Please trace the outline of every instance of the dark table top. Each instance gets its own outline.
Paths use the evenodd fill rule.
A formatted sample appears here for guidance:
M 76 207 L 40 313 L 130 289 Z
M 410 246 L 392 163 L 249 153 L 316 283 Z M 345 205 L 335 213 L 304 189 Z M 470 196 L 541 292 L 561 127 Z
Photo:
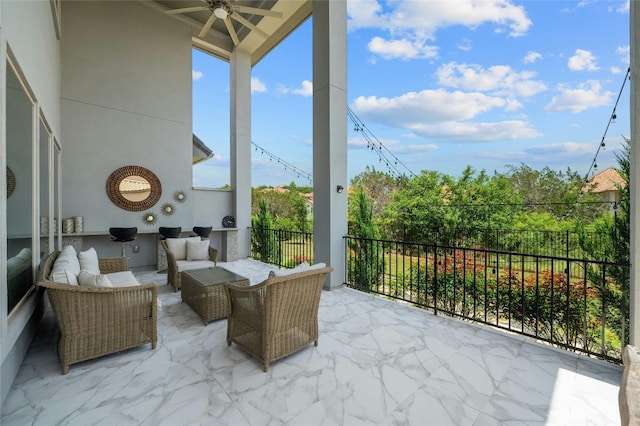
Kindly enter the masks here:
M 223 284 L 226 282 L 234 282 L 248 280 L 248 278 L 229 271 L 221 267 L 208 267 L 210 268 L 195 269 L 183 271 L 182 274 L 186 274 L 203 286 L 211 286 Z

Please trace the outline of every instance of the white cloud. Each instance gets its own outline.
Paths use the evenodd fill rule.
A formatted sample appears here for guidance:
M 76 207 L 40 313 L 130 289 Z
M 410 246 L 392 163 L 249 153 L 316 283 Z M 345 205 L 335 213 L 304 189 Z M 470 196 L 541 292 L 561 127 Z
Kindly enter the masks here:
M 267 88 L 265 84 L 258 79 L 259 78 L 252 77 L 251 80 L 251 93 L 254 93 L 258 92 L 262 93 L 267 91 Z
M 599 69 L 597 65 L 596 59 L 594 55 L 589 51 L 581 49 L 576 49 L 574 56 L 570 57 L 568 61 L 568 66 L 570 70 L 575 71 L 595 71 Z
M 438 149 L 438 146 L 434 144 L 425 144 L 421 145 L 415 144 L 410 145 L 393 147 L 390 151 L 396 154 L 415 154 L 434 151 Z
M 305 97 L 309 97 L 313 95 L 313 82 L 306 80 L 304 80 L 299 88 L 294 89 L 282 86 L 278 89 L 280 93 L 285 94 L 294 94 L 299 95 Z
M 309 97 L 313 95 L 313 83 L 307 80 L 303 80 L 301 87 L 292 91 L 292 93 L 303 96 L 304 97 Z
M 389 38 L 375 37 L 368 43 L 370 51 L 386 59 L 397 59 L 434 58 L 438 51 L 437 47 L 427 42 L 434 42 L 436 32 L 440 29 L 459 25 L 474 28 L 489 23 L 498 26 L 497 33 L 507 29 L 510 35 L 514 37 L 525 35 L 532 24 L 523 6 L 514 5 L 510 0 L 485 0 L 481 1 L 471 0 L 442 1 L 388 0 L 347 0 L 349 30 L 364 28 L 376 28 L 390 33 Z M 470 49 L 470 42 L 460 43 L 459 49 L 464 50 Z
M 539 165 L 544 166 L 560 165 L 563 169 L 570 163 L 578 164 L 584 159 L 585 162 L 593 158 L 594 149 L 592 144 L 583 144 L 572 142 L 562 142 L 546 145 L 537 145 L 524 148 L 520 151 L 506 150 L 498 150 L 481 152 L 476 154 L 478 157 L 499 160 L 505 163 L 514 163 L 521 162 L 533 166 Z
M 397 154 L 408 154 L 428 152 L 433 151 L 438 149 L 437 145 L 429 144 L 420 144 L 402 145 L 397 139 L 376 139 L 376 142 L 380 143 L 392 153 Z M 348 147 L 352 149 L 370 149 L 371 143 L 364 138 L 359 136 L 359 137 L 348 138 Z
M 545 107 L 545 111 L 555 112 L 560 111 L 568 111 L 574 113 L 578 113 L 587 109 L 592 108 L 609 105 L 613 94 L 609 91 L 603 92 L 601 85 L 598 81 L 590 80 L 586 82 L 578 84 L 577 88 L 572 88 L 562 84 L 558 88 L 560 94 L 553 97 L 551 102 Z
M 542 55 L 538 52 L 532 51 L 528 51 L 523 61 L 524 63 L 528 64 L 536 62 L 538 60 L 542 59 Z
M 347 0 L 348 26 L 350 30 L 355 30 L 359 28 L 377 27 L 381 27 L 385 26 L 385 20 L 381 14 L 382 8 L 377 0 Z
M 616 10 L 619 13 L 629 13 L 630 11 L 630 0 L 627 0 L 625 3 Z
M 204 74 L 200 71 L 192 70 L 192 80 L 195 81 L 199 80 L 203 75 Z
M 464 39 L 460 41 L 457 46 L 458 48 L 459 49 L 463 51 L 471 51 L 472 47 L 472 41 L 469 39 Z
M 385 40 L 380 37 L 374 37 L 368 44 L 369 51 L 385 59 L 393 59 L 397 58 L 405 60 L 412 59 L 432 58 L 437 56 L 438 51 L 437 47 L 428 45 L 417 40 L 413 41 L 407 39 L 391 40 Z
M 610 72 L 613 74 L 620 74 L 622 71 L 622 69 L 618 67 L 612 66 L 614 67 L 610 67 Z
M 484 70 L 480 65 L 472 64 L 460 64 L 453 62 L 440 66 L 436 72 L 439 83 L 445 86 L 461 89 L 484 92 L 489 92 L 495 94 L 505 94 L 516 96 L 530 97 L 547 89 L 546 85 L 539 81 L 533 80 L 537 73 L 529 71 L 515 72 L 510 66 L 502 65 L 496 65 Z M 512 108 L 517 105 L 512 104 Z
M 616 54 L 618 54 L 621 58 L 622 62 L 628 65 L 630 64 L 630 45 L 626 45 L 628 46 L 619 46 L 616 50 Z
M 518 120 L 511 121 L 491 122 L 445 122 L 437 124 L 418 125 L 413 130 L 416 134 L 431 138 L 440 138 L 455 143 L 478 142 L 486 142 L 512 140 L 531 139 L 541 136 L 539 132 L 532 128 L 528 123 Z
M 481 113 L 486 112 L 494 108 L 500 108 L 506 106 L 506 102 L 503 98 L 489 96 L 479 93 L 467 93 L 459 91 L 449 92 L 443 89 L 425 90 L 419 92 L 410 92 L 394 98 L 379 97 L 373 96 L 356 98 L 353 104 L 358 113 L 376 121 L 396 127 L 404 127 L 423 122 L 436 122 L 456 120 L 465 120 L 470 119 Z
M 469 121 L 481 114 L 497 108 L 508 109 L 514 107 L 509 100 L 474 92 L 467 93 L 460 91 L 449 92 L 443 89 L 418 91 L 410 92 L 395 98 L 361 97 L 355 99 L 352 107 L 361 118 L 384 124 L 392 127 L 406 129 L 421 137 L 446 139 L 457 142 L 529 139 L 540 135 L 524 121 L 507 121 L 490 123 L 474 122 Z
M 509 0 L 486 0 L 482 1 L 468 0 L 446 1 L 419 1 L 407 0 L 389 1 L 383 4 L 373 0 L 348 0 L 348 9 L 350 29 L 373 27 L 384 29 L 396 34 L 404 32 L 415 34 L 424 38 L 432 37 L 438 29 L 458 25 L 474 28 L 486 23 L 491 23 L 504 27 L 508 27 L 511 36 L 521 36 L 525 34 L 532 24 L 526 13 L 524 7 L 515 5 Z
M 574 142 L 566 142 L 562 143 L 552 144 L 531 147 L 524 150 L 527 154 L 534 155 L 540 155 L 545 157 L 561 155 L 564 156 L 589 155 L 593 155 L 594 151 L 593 144 L 582 144 Z

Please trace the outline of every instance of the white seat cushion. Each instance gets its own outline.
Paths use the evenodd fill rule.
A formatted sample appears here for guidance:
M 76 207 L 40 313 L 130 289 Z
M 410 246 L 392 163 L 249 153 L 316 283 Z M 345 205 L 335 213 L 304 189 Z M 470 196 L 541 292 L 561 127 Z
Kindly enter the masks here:
M 137 280 L 134 275 L 131 271 L 122 271 L 106 274 L 111 282 L 113 287 L 128 287 L 137 285 L 141 284 Z
M 186 270 L 205 268 L 214 267 L 215 263 L 209 260 L 189 261 L 186 260 L 176 261 L 177 267 L 179 272 Z
M 165 240 L 166 243 L 169 250 L 175 257 L 176 261 L 183 260 L 187 259 L 187 241 L 201 241 L 201 237 L 192 237 L 188 238 L 169 238 Z

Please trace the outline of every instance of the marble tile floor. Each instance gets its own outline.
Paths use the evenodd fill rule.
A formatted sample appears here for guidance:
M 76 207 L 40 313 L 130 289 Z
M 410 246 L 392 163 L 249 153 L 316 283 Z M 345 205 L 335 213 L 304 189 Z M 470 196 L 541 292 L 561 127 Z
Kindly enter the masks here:
M 337 425 L 619 425 L 617 397 L 622 367 L 544 346 L 528 339 L 442 316 L 346 288 L 323 292 L 319 315 L 320 340 L 318 348 L 311 345 L 297 353 L 272 364 L 268 373 L 262 372 L 261 363 L 236 346 L 225 345 L 226 319 L 215 321 L 204 327 L 199 317 L 166 284 L 166 276 L 152 271 L 135 271 L 141 282 L 157 281 L 161 305 L 158 324 L 159 343 L 154 351 L 148 345 L 71 366 L 69 374 L 62 377 L 55 349 L 57 331 L 53 317 L 46 314 L 41 332 L 35 339 L 3 407 L 1 425 Z M 265 278 L 270 267 L 249 259 L 222 265 L 250 278 L 253 284 Z

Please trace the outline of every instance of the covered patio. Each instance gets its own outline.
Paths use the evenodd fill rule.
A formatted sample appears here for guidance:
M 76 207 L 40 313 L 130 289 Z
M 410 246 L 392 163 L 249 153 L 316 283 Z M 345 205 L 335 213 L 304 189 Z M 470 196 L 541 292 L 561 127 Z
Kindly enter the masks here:
M 346 288 L 322 292 L 319 316 L 320 339 L 318 348 L 311 345 L 293 355 L 273 363 L 268 373 L 263 373 L 260 362 L 236 346 L 226 347 L 226 319 L 203 326 L 200 319 L 166 283 L 166 275 L 146 269 L 135 272 L 141 282 L 158 282 L 159 290 L 158 348 L 152 351 L 149 345 L 72 366 L 68 375 L 62 376 L 56 352 L 57 328 L 49 310 L 3 405 L 1 423 L 7 425 L 91 424 L 146 425 L 209 424 L 447 424 L 466 425 L 478 424 L 619 425 L 617 394 L 623 368 L 540 344 L 529 339 L 442 316 L 435 316 L 427 311 Z M 221 265 L 249 277 L 252 283 L 262 281 L 273 267 L 247 259 Z

